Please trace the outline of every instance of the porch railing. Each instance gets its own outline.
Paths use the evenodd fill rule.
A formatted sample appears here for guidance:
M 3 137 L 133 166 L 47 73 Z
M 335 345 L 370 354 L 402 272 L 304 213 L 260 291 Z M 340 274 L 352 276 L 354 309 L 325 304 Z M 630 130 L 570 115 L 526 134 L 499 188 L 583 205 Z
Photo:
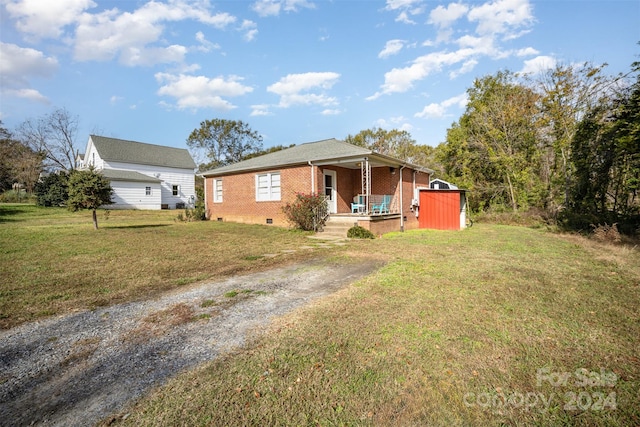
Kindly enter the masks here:
M 329 208 L 328 204 L 329 202 L 329 198 L 325 196 L 322 202 L 317 205 L 313 210 L 313 227 L 315 232 L 321 231 L 326 221 L 329 216 Z
M 375 194 L 365 195 L 361 194 L 354 197 L 352 207 L 352 213 L 366 214 L 369 215 L 395 214 L 400 212 L 397 197 L 393 195 Z

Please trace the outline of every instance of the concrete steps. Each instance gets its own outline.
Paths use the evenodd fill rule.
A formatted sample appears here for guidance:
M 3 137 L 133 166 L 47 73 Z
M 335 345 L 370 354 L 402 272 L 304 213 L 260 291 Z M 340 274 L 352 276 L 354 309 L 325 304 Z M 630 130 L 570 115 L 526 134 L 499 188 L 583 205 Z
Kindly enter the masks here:
M 348 230 L 355 225 L 355 221 L 351 218 L 347 218 L 333 217 L 330 216 L 325 224 L 323 231 L 316 233 L 316 237 L 320 239 L 334 240 L 335 239 L 346 239 Z

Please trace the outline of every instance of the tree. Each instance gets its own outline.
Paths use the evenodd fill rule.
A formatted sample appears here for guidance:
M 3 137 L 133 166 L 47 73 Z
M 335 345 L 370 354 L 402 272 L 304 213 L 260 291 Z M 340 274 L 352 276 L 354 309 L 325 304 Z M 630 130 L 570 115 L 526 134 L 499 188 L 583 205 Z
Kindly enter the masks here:
M 570 188 L 568 208 L 571 214 L 568 218 L 573 222 L 570 227 L 584 229 L 592 224 L 617 223 L 622 226 L 624 232 L 634 232 L 638 226 L 640 209 L 637 197 L 640 186 L 640 63 L 634 63 L 633 67 L 636 74 L 636 82 L 614 100 L 601 103 L 597 108 L 592 108 L 579 123 L 571 143 L 572 155 L 571 159 L 574 170 L 574 179 Z
M 364 129 L 354 136 L 349 135 L 345 138 L 345 142 L 368 149 L 380 154 L 407 161 L 407 162 L 429 166 L 423 163 L 427 157 L 427 151 L 423 150 L 422 146 L 418 145 L 408 131 L 394 129 L 389 131 L 381 128 Z
M 68 184 L 68 174 L 63 171 L 56 173 L 52 173 L 40 179 L 35 186 L 36 204 L 39 206 L 49 207 L 54 206 L 66 206 L 69 195 Z
M 43 157 L 42 153 L 36 152 L 19 141 L 13 138 L 13 136 L 7 129 L 3 128 L 0 120 L 0 191 L 5 191 L 11 189 L 14 183 L 19 184 L 25 188 L 27 192 L 32 192 L 34 186 L 38 179 L 42 169 Z
M 94 229 L 98 230 L 97 214 L 96 212 L 98 208 L 104 205 L 112 204 L 111 196 L 113 192 L 109 180 L 92 168 L 85 170 L 75 170 L 70 173 L 68 184 L 69 188 L 68 208 L 73 211 L 88 209 L 92 210 L 92 216 Z
M 504 70 L 494 75 L 475 80 L 473 87 L 468 90 L 469 100 L 465 112 L 459 121 L 458 127 L 447 134 L 453 146 L 448 154 L 465 157 L 457 160 L 464 162 L 457 167 L 451 159 L 444 159 L 450 168 L 466 166 L 473 175 L 476 189 L 484 193 L 484 205 L 499 204 L 509 205 L 514 212 L 537 202 L 537 167 L 538 163 L 536 146 L 537 134 L 537 94 L 517 82 L 514 74 Z
M 567 205 L 569 201 L 569 190 L 573 184 L 574 166 L 571 161 L 572 155 L 572 140 L 576 134 L 579 123 L 595 108 L 609 101 L 615 95 L 617 83 L 621 81 L 622 76 L 608 77 L 603 74 L 606 64 L 595 66 L 589 63 L 578 65 L 559 65 L 539 75 L 532 85 L 540 95 L 541 124 L 542 158 L 542 166 L 545 173 L 543 177 L 548 191 L 547 205 Z
M 282 145 L 278 145 L 250 153 L 244 156 L 243 156 L 242 160 L 247 160 L 251 158 L 257 157 L 268 154 L 283 150 L 294 147 L 297 144 L 291 144 L 288 146 Z
M 247 124 L 242 121 L 220 119 L 204 120 L 200 124 L 200 128 L 194 129 L 185 141 L 199 164 L 200 170 L 217 167 L 241 161 L 246 156 L 258 152 L 262 149 L 262 137 Z M 204 156 L 210 161 L 207 163 L 202 162 Z
M 75 141 L 79 120 L 77 116 L 72 116 L 70 112 L 63 108 L 57 108 L 51 113 L 36 119 L 28 119 L 19 126 L 18 132 L 23 143 L 29 147 L 35 152 L 44 153 L 46 161 L 45 166 L 50 169 L 59 169 L 69 171 L 75 169 L 77 166 L 76 162 L 79 151 L 76 147 Z

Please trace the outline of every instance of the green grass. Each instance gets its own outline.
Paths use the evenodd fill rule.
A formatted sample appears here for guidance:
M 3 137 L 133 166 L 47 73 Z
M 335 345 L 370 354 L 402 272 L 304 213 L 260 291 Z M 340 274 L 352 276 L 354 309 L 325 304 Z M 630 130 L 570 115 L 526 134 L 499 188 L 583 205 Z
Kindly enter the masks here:
M 349 255 L 375 254 L 389 261 L 379 272 L 319 302 L 278 320 L 270 332 L 247 348 L 181 375 L 131 408 L 125 425 L 480 425 L 578 425 L 623 426 L 640 424 L 640 345 L 640 257 L 636 249 L 598 245 L 579 237 L 557 235 L 520 227 L 481 225 L 462 232 L 418 231 L 385 235 L 382 239 L 356 242 Z M 584 372 L 595 384 L 601 373 L 616 378 L 608 384 L 584 385 Z M 553 380 L 568 372 L 568 384 L 554 386 Z
M 58 208 L 40 208 L 30 205 L 0 204 L 0 328 L 8 328 L 24 322 L 80 309 L 88 309 L 148 297 L 156 293 L 206 280 L 218 279 L 226 276 L 260 270 L 341 250 L 324 248 L 302 251 L 297 249 L 310 243 L 305 234 L 268 226 L 225 223 L 210 221 L 184 223 L 175 221 L 178 211 L 109 211 L 108 219 L 102 210 L 98 216 L 100 230 L 93 230 L 90 211 L 74 213 Z M 266 257 L 255 256 L 268 253 L 281 255 Z

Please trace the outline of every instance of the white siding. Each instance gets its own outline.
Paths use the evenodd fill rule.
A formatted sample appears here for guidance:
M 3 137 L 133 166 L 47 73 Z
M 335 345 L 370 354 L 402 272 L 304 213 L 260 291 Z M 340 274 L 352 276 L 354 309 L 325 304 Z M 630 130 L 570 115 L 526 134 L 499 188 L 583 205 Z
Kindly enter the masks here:
M 121 181 L 111 181 L 111 186 L 114 191 L 112 199 L 116 203 L 104 207 L 108 209 L 132 209 L 159 210 L 161 207 L 161 188 L 160 183 L 137 182 Z M 151 194 L 146 196 L 146 187 L 151 187 Z
M 104 168 L 104 162 L 100 156 L 91 140 L 90 139 L 86 151 L 84 155 L 84 162 L 83 167 L 87 168 L 91 166 L 98 170 Z
M 148 165 L 114 162 L 111 163 L 103 162 L 103 168 L 126 170 L 139 172 L 139 173 L 162 180 L 161 187 L 161 200 L 160 204 L 166 204 L 170 209 L 174 209 L 177 203 L 189 204 L 192 196 L 195 198 L 195 175 L 193 170 L 189 169 L 182 169 Z M 179 193 L 176 197 L 172 195 L 172 185 L 179 185 Z

